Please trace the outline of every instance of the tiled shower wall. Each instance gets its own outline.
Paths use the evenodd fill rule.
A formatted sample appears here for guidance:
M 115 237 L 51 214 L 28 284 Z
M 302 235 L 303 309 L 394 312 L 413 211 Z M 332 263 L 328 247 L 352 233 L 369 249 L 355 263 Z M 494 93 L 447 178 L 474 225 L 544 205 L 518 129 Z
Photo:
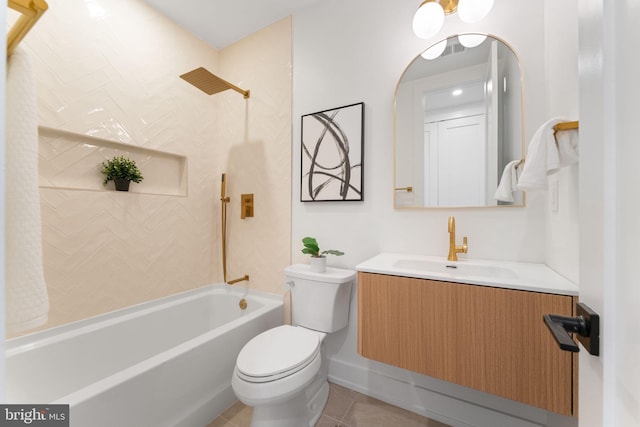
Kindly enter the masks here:
M 291 19 L 284 20 L 219 53 L 138 0 L 49 0 L 49 10 L 23 43 L 32 56 L 36 71 L 39 125 L 140 146 L 186 156 L 188 165 L 188 192 L 186 196 L 142 194 L 101 191 L 41 188 L 45 277 L 51 306 L 47 328 L 170 294 L 222 281 L 220 262 L 220 173 L 229 173 L 229 216 L 230 274 L 251 274 L 250 288 L 280 292 L 281 270 L 290 260 L 291 40 Z M 249 101 L 231 91 L 210 97 L 180 79 L 179 75 L 201 65 L 253 93 Z M 256 218 L 239 221 L 239 192 L 256 193 Z M 58 153 L 71 169 L 89 159 L 76 151 Z
M 251 101 L 246 103 L 236 94 L 226 92 L 220 96 L 220 162 L 228 177 L 228 183 L 232 200 L 229 207 L 228 279 L 232 279 L 247 274 L 251 276 L 250 286 L 274 293 L 283 293 L 283 270 L 291 261 L 291 101 L 292 97 L 291 62 L 291 19 L 287 18 L 220 51 L 220 72 L 222 76 L 233 76 L 243 82 L 251 92 Z M 255 193 L 255 216 L 244 220 L 240 218 L 240 194 Z

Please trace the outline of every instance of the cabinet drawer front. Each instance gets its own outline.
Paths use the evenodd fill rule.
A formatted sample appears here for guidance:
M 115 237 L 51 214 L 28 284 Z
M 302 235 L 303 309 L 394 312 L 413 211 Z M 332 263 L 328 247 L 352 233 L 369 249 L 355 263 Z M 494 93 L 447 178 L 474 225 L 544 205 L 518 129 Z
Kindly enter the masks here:
M 499 288 L 363 273 L 359 273 L 358 296 L 359 307 L 358 350 L 365 357 L 427 375 L 567 415 L 572 414 L 573 356 L 560 350 L 547 330 L 542 319 L 544 313 L 572 314 L 573 297 Z

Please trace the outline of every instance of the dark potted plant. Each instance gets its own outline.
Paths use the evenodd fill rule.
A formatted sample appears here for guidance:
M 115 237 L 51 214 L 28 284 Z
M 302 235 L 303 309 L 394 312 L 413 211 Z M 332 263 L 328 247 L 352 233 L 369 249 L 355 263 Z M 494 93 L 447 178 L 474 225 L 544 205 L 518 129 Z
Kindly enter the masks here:
M 325 255 L 329 254 L 339 256 L 344 255 L 344 252 L 336 250 L 328 250 L 320 251 L 320 249 L 316 239 L 312 237 L 306 237 L 302 239 L 304 247 L 302 250 L 302 253 L 311 255 L 310 265 L 312 271 L 317 272 L 324 272 L 326 269 L 326 259 Z
M 117 156 L 107 161 L 101 163 L 102 167 L 101 171 L 105 176 L 103 183 L 105 185 L 110 181 L 114 181 L 115 186 L 117 191 L 128 191 L 130 182 L 140 183 L 143 179 L 142 175 L 134 160 L 129 159 L 123 156 Z

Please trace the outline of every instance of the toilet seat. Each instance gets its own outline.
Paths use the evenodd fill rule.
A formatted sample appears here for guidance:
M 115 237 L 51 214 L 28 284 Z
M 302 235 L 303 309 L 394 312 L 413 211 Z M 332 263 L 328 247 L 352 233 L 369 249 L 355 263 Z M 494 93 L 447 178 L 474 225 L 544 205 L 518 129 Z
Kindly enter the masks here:
M 239 354 L 236 363 L 236 374 L 243 380 L 253 383 L 262 383 L 274 381 L 291 375 L 303 369 L 319 356 L 321 345 L 321 334 L 304 328 L 287 325 L 283 325 L 264 332 L 251 339 L 243 348 Z

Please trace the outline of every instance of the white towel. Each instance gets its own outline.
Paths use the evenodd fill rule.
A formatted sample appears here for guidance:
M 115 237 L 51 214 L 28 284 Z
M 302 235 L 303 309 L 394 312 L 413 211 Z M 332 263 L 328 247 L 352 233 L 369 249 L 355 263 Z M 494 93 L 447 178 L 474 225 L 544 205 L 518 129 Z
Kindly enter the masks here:
M 524 191 L 547 190 L 547 175 L 557 170 L 560 166 L 560 160 L 553 129 L 556 124 L 567 120 L 563 118 L 554 118 L 549 120 L 540 126 L 532 138 L 528 147 L 525 165 L 519 178 L 517 188 Z
M 579 155 L 578 154 L 578 145 L 579 133 L 578 129 L 573 129 L 569 130 L 561 131 L 555 134 L 559 156 L 560 167 L 565 167 L 578 162 Z
M 509 202 L 513 202 L 513 191 L 517 191 L 518 178 L 517 177 L 517 170 L 516 166 L 520 163 L 520 160 L 515 160 L 508 163 L 504 168 L 500 182 L 494 195 L 494 198 L 499 201 Z
M 8 60 L 7 69 L 6 104 L 6 280 L 6 320 L 8 333 L 16 333 L 42 325 L 47 321 L 49 304 L 42 263 L 42 237 L 38 180 L 38 146 L 37 105 L 34 73 L 28 53 L 18 46 Z

